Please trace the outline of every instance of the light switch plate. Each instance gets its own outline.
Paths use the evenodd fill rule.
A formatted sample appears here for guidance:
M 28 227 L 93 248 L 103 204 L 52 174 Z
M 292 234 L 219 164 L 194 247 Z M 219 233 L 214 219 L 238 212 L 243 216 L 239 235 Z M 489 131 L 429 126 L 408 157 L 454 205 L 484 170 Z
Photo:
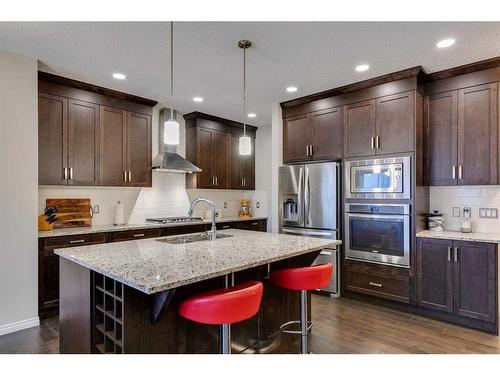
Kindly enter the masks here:
M 498 210 L 495 208 L 479 208 L 479 217 L 482 218 L 497 219 L 498 217 Z
M 455 217 L 460 217 L 461 215 L 461 211 L 460 207 L 453 207 L 452 210 L 452 216 Z

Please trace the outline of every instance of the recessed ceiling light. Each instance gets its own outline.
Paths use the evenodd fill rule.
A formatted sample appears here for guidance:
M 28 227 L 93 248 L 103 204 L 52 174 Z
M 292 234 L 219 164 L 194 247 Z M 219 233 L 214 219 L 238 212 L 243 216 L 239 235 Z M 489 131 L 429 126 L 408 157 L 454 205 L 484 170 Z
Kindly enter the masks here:
M 455 43 L 455 39 L 450 38 L 448 39 L 444 39 L 440 41 L 436 44 L 436 47 L 441 48 L 446 48 L 451 46 Z
M 366 64 L 362 64 L 355 67 L 355 69 L 356 71 L 361 72 L 367 71 L 370 67 L 370 66 Z
M 298 88 L 294 86 L 289 86 L 291 87 L 287 87 L 286 90 L 288 92 L 295 92 L 299 89 Z
M 122 80 L 126 79 L 126 75 L 121 73 L 114 73 L 112 74 L 113 78 L 120 80 Z
M 246 115 L 250 118 L 255 118 L 256 116 L 256 114 L 254 113 L 249 113 Z
M 203 102 L 203 98 L 201 97 L 193 97 L 193 101 L 196 102 Z

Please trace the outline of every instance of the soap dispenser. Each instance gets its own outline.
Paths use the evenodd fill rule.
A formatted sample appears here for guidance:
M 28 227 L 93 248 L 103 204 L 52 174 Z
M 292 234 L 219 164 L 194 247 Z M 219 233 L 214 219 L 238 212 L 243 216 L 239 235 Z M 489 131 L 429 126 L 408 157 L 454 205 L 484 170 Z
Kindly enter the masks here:
M 470 219 L 471 215 L 471 210 L 468 206 L 463 209 L 463 213 L 464 219 L 461 224 L 461 229 L 460 227 L 461 232 L 466 233 L 471 233 L 472 231 L 472 224 Z

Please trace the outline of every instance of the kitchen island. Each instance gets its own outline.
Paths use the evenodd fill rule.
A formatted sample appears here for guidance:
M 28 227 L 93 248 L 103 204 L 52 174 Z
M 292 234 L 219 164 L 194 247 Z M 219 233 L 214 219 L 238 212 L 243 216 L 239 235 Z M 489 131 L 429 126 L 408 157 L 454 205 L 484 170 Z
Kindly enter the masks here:
M 252 280 L 261 280 L 264 284 L 265 290 L 259 313 L 250 320 L 232 325 L 232 352 L 278 352 L 291 343 L 296 337 L 279 334 L 279 326 L 285 322 L 299 319 L 299 292 L 283 290 L 269 284 L 267 278 L 270 271 L 284 268 L 310 265 L 322 249 L 339 245 L 340 241 L 230 229 L 216 232 L 224 238 L 183 243 L 193 235 L 169 237 L 59 249 L 54 252 L 60 257 L 60 353 L 217 353 L 219 349 L 219 327 L 199 324 L 182 319 L 177 313 L 178 303 L 195 294 Z

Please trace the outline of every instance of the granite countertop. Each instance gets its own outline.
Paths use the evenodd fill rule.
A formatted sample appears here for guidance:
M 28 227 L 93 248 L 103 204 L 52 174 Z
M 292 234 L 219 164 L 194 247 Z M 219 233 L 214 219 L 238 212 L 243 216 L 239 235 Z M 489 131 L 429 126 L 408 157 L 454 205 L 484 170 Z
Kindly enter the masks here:
M 445 231 L 439 232 L 427 230 L 419 232 L 416 236 L 419 237 L 431 238 L 440 239 L 457 240 L 479 242 L 496 243 L 500 243 L 500 233 L 482 233 L 476 232 L 468 233 L 464 233 L 456 231 Z
M 132 230 L 149 229 L 169 227 L 183 226 L 201 224 L 210 224 L 212 221 L 204 219 L 203 221 L 197 221 L 182 223 L 172 223 L 168 224 L 150 223 L 128 224 L 116 226 L 111 224 L 105 225 L 97 225 L 89 227 L 68 228 L 60 229 L 56 229 L 49 231 L 38 231 L 38 238 L 44 238 L 74 235 L 80 235 L 96 233 L 111 232 Z M 261 220 L 267 219 L 267 217 L 254 217 L 250 218 L 228 217 L 224 217 L 216 220 L 217 223 L 242 221 Z
M 128 285 L 145 293 L 151 294 L 219 276 L 319 250 L 328 247 L 339 245 L 341 241 L 263 232 L 228 229 L 217 232 L 234 236 L 213 241 L 203 241 L 184 244 L 171 244 L 160 242 L 156 239 L 150 239 L 57 249 L 55 254 Z

